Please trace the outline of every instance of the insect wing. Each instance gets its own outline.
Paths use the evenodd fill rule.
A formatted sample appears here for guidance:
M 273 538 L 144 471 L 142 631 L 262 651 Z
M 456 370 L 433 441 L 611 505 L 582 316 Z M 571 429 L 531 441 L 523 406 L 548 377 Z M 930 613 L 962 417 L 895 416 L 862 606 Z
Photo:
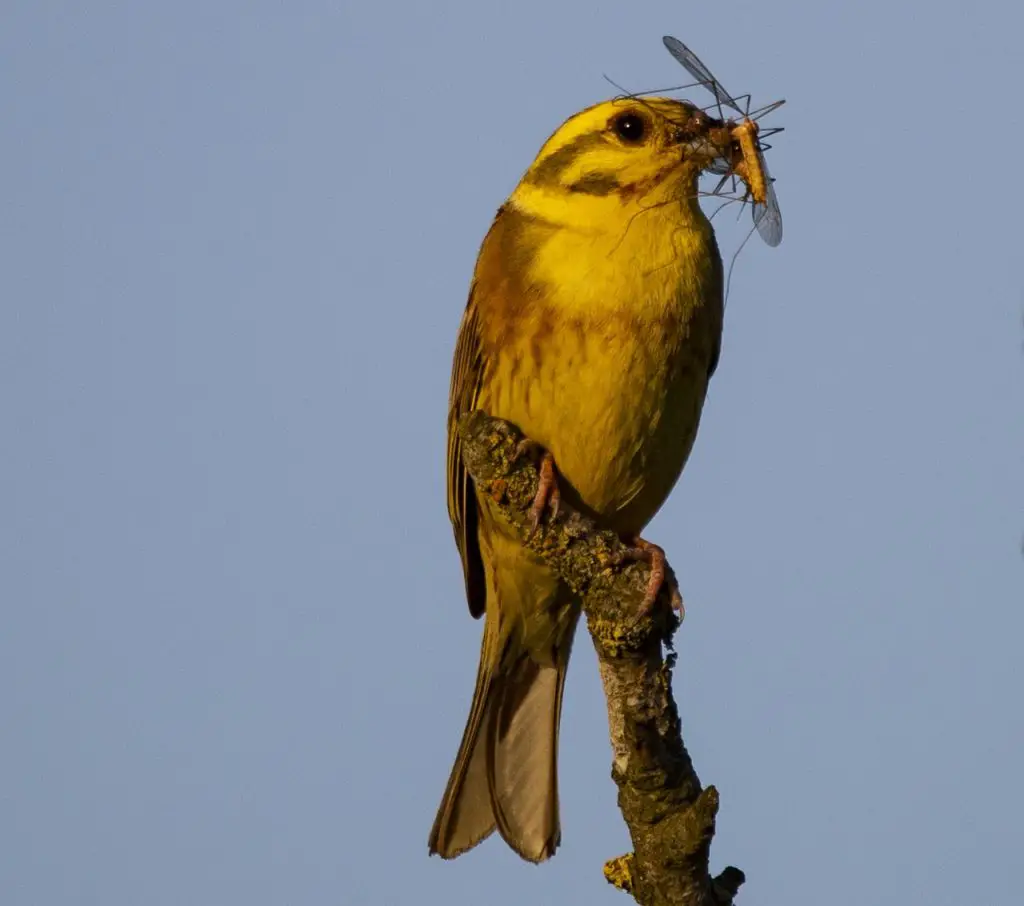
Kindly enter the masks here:
M 663 43 L 672 56 L 701 84 L 712 94 L 720 107 L 727 107 L 745 119 L 749 116 L 738 104 L 694 53 L 682 42 L 671 36 L 663 36 Z M 765 203 L 755 202 L 752 207 L 752 214 L 755 225 L 763 240 L 771 247 L 778 246 L 782 239 L 782 218 L 775 189 L 763 153 L 758 149 L 757 161 L 763 175 L 765 186 Z M 708 172 L 723 175 L 733 172 L 733 168 L 724 158 L 720 158 L 707 168 Z M 777 102 L 756 113 L 758 119 L 780 106 L 782 102 Z
M 745 117 L 745 113 L 700 60 L 687 46 L 677 39 L 671 36 L 663 36 L 663 42 L 666 48 L 683 67 L 714 96 L 719 105 L 727 107 Z
M 771 247 L 776 247 L 782 242 L 783 228 L 781 214 L 773 180 L 770 174 L 763 154 L 759 152 L 758 156 L 765 182 L 766 200 L 764 204 L 755 203 L 752 208 L 753 220 L 759 233 L 764 241 Z

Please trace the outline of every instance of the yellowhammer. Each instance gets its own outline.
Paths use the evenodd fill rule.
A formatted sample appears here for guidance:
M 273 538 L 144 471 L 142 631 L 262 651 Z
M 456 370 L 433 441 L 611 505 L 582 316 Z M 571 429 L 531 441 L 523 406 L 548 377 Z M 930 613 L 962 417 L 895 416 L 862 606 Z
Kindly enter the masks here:
M 462 561 L 470 613 L 485 623 L 475 695 L 458 756 L 429 839 L 430 851 L 451 859 L 497 830 L 522 858 L 539 862 L 552 855 L 560 839 L 556 762 L 563 685 L 581 605 L 555 573 L 523 546 L 486 496 L 477 493 L 463 466 L 456 423 L 461 414 L 478 408 L 512 422 L 553 456 L 563 497 L 627 539 L 636 539 L 674 487 L 693 445 L 708 384 L 718 359 L 723 318 L 722 265 L 713 230 L 697 200 L 698 175 L 715 160 L 742 162 L 733 130 L 690 104 L 666 98 L 626 98 L 598 104 L 573 116 L 547 141 L 507 202 L 500 208 L 480 250 L 455 352 L 448 420 L 448 507 Z M 542 474 L 553 479 L 552 459 L 545 457 Z M 660 566 L 661 550 L 641 542 Z

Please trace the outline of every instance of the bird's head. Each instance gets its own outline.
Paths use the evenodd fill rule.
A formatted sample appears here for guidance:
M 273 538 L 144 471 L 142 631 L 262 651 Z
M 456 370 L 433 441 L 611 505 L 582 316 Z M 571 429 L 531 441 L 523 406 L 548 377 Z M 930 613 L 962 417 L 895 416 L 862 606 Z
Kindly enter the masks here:
M 689 200 L 696 206 L 698 174 L 719 158 L 733 159 L 736 148 L 726 124 L 688 103 L 669 98 L 649 97 L 616 99 L 594 105 L 568 119 L 543 146 L 511 197 L 514 206 L 557 222 L 582 223 L 612 219 L 636 206 L 642 207 L 677 200 Z

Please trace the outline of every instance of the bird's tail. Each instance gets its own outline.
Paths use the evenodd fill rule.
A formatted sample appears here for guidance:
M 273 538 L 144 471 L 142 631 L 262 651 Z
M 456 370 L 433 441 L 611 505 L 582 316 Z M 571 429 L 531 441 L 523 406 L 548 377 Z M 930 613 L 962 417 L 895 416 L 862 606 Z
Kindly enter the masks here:
M 558 732 L 568 653 L 552 664 L 542 665 L 533 660 L 523 646 L 509 640 L 497 658 L 488 649 L 494 638 L 485 631 L 472 707 L 455 763 L 429 839 L 429 851 L 451 859 L 481 842 L 497 827 L 502 837 L 523 858 L 533 862 L 544 861 L 553 854 L 560 841 L 557 777 Z

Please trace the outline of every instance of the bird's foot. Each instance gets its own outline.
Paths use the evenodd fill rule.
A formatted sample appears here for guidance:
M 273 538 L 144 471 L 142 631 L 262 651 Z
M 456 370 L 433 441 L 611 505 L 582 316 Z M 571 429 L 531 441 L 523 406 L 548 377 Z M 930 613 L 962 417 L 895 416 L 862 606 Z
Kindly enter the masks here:
M 623 540 L 627 547 L 618 558 L 619 562 L 640 561 L 650 564 L 651 571 L 644 599 L 641 605 L 639 615 L 644 617 L 650 613 L 662 587 L 667 583 L 672 608 L 678 612 L 681 621 L 685 615 L 684 602 L 674 573 L 668 564 L 664 549 L 635 535 Z
M 560 502 L 560 494 L 553 456 L 534 440 L 524 439 L 518 445 L 513 458 L 513 463 L 526 454 L 538 462 L 539 478 L 538 488 L 530 512 L 530 529 L 528 539 L 534 537 L 546 509 L 550 508 L 552 521 L 557 518 Z

